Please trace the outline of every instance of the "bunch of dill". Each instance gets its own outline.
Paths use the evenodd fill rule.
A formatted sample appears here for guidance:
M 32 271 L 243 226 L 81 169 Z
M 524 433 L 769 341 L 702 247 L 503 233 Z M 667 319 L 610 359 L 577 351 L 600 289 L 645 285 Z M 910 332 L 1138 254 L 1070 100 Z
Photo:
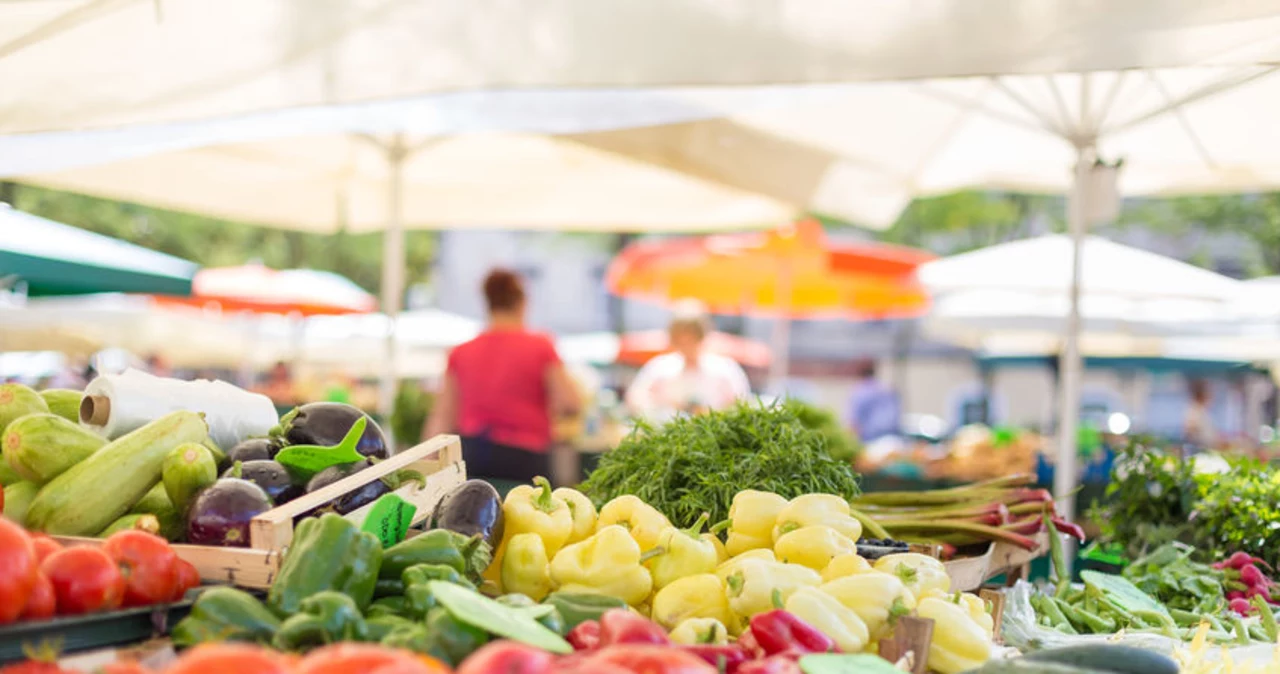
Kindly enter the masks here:
M 741 403 L 728 410 L 689 417 L 680 417 L 660 427 L 642 424 L 615 449 L 605 454 L 580 489 L 599 505 L 623 494 L 635 495 L 665 514 L 677 526 L 688 527 L 705 511 L 713 523 L 726 519 L 733 496 L 741 490 L 750 489 L 773 492 L 789 499 L 805 493 L 831 493 L 851 499 L 859 495 L 857 476 L 848 462 L 834 459 L 828 449 L 826 435 L 801 423 L 794 409 L 782 404 Z

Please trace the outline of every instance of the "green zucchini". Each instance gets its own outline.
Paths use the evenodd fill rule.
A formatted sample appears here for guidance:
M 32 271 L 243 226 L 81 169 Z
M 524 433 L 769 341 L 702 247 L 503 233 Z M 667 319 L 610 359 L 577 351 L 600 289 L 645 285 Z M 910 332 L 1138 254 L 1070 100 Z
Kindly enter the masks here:
M 1014 657 L 1016 658 L 994 659 L 989 661 L 978 668 L 964 674 L 1107 674 L 1098 670 L 1083 668 L 1061 663 L 1051 662 L 1032 661 L 1025 657 Z
M 91 536 L 101 531 L 126 512 L 160 479 L 165 458 L 175 447 L 188 442 L 198 442 L 207 436 L 208 428 L 201 414 L 185 410 L 169 413 L 109 443 L 91 456 L 52 480 L 41 489 L 27 514 L 27 525 L 31 529 L 57 535 Z
M 107 442 L 104 437 L 52 413 L 36 413 L 23 416 L 10 423 L 3 436 L 3 454 L 10 467 L 25 479 L 41 484 L 48 482 L 103 447 Z
M 1178 674 L 1179 670 L 1177 662 L 1171 658 L 1162 654 L 1144 649 L 1116 644 L 1090 644 L 1064 647 L 1030 653 L 1024 656 L 1025 660 L 1069 665 L 1117 674 Z
M 4 517 L 20 525 L 24 525 L 28 510 L 40 487 L 33 482 L 25 481 L 20 481 L 11 485 L 4 487 L 4 508 L 3 513 Z
M 178 512 L 185 513 L 198 492 L 212 484 L 218 477 L 214 456 L 206 446 L 198 443 L 185 443 L 170 451 L 164 460 L 162 470 L 162 484 L 171 503 Z
M 50 412 L 70 421 L 78 424 L 80 420 L 79 413 L 83 397 L 83 392 L 67 389 L 48 389 L 40 392 L 41 397 L 45 400 Z
M 207 437 L 200 443 L 210 451 L 214 459 L 218 474 L 230 466 L 227 454 L 216 444 L 211 437 Z
M 185 519 L 179 511 L 174 507 L 165 490 L 164 483 L 160 482 L 145 494 L 130 510 L 130 514 L 150 514 L 155 516 L 159 523 L 160 535 L 172 542 L 181 541 L 185 534 L 186 524 Z
M 156 535 L 160 533 L 160 522 L 153 514 L 135 514 L 124 514 L 96 536 L 100 538 L 106 538 L 117 532 L 131 530 L 138 530 Z
M 44 399 L 34 390 L 19 383 L 5 383 L 0 385 L 0 431 L 4 430 L 13 420 L 25 415 L 40 412 L 49 413 L 48 406 Z

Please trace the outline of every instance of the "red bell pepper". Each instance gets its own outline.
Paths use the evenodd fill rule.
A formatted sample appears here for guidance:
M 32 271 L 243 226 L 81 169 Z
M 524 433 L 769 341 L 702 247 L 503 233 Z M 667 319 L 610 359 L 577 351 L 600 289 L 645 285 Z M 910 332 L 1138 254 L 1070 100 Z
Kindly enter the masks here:
M 599 622 L 594 620 L 587 620 L 580 623 L 569 632 L 565 639 L 578 651 L 591 651 L 599 648 L 601 636 L 601 626 Z
M 734 674 L 742 664 L 755 658 L 747 650 L 737 644 L 719 645 L 702 644 L 698 645 L 681 646 L 681 649 L 696 655 L 715 667 L 724 674 Z
M 679 648 L 647 644 L 621 644 L 603 648 L 590 656 L 581 663 L 581 671 L 596 674 L 608 666 L 616 666 L 634 674 L 717 674 L 717 669 L 696 655 Z
M 765 657 L 765 653 L 749 627 L 736 640 L 735 645 L 746 652 L 751 660 L 760 659 Z
M 797 651 L 803 653 L 824 653 L 836 650 L 834 641 L 817 629 L 785 610 L 774 610 L 753 616 L 750 621 L 750 631 L 766 654 L 770 656 L 787 651 Z
M 471 654 L 457 670 L 455 674 L 551 674 L 553 657 L 549 652 L 514 641 L 503 640 L 489 643 Z
M 748 662 L 739 667 L 736 674 L 802 674 L 802 670 L 796 660 L 785 656 L 772 656 L 765 659 Z
M 599 646 L 603 647 L 618 644 L 641 644 L 670 645 L 666 630 L 659 625 L 625 609 L 610 609 L 601 616 Z

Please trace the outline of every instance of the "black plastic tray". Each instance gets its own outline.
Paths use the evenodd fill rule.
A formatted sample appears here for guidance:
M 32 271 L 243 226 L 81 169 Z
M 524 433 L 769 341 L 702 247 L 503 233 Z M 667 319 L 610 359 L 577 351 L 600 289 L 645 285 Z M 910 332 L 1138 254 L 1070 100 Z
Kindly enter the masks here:
M 154 637 L 166 635 L 172 626 L 188 614 L 194 601 L 190 598 L 178 603 L 135 608 L 111 612 L 81 616 L 57 617 L 49 620 L 21 622 L 0 627 L 0 664 L 25 660 L 24 646 L 38 647 L 47 643 L 64 654 L 141 642 Z

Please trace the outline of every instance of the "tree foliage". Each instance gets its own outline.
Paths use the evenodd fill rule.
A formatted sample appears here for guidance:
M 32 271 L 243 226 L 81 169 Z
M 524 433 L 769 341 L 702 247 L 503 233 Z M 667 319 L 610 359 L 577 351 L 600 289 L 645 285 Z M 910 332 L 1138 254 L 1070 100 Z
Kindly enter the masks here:
M 212 267 L 244 264 L 255 260 L 273 268 L 310 268 L 331 271 L 347 277 L 371 292 L 380 289 L 382 234 L 338 234 L 324 235 L 282 230 L 28 186 L 9 184 L 0 194 L 0 200 L 9 200 L 17 209 L 134 243 Z M 428 232 L 407 232 L 406 239 L 408 283 L 426 280 L 435 250 L 435 234 Z
M 891 228 L 882 234 L 882 241 L 925 248 L 941 253 L 950 254 L 968 251 L 1038 234 L 1062 229 L 1062 199 L 1048 196 L 974 191 L 963 191 L 945 195 L 914 200 Z

